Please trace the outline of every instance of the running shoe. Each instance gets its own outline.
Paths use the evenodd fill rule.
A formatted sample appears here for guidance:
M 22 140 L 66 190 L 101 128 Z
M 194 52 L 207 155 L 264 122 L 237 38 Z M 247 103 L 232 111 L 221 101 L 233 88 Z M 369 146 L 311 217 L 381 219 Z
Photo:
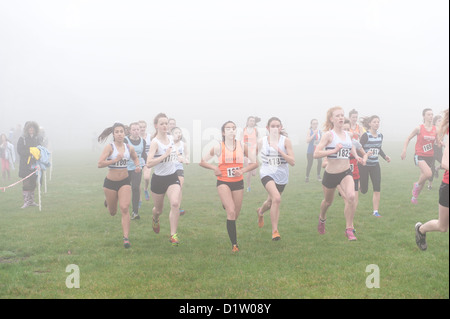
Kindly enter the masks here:
M 354 230 L 353 228 L 347 228 L 345 232 L 346 236 L 347 237 L 349 241 L 356 241 L 357 239 L 355 235 Z
M 422 234 L 419 230 L 419 229 L 422 225 L 422 223 L 418 222 L 415 226 L 415 237 L 417 246 L 423 251 L 427 249 L 426 236 L 426 234 Z
M 179 211 L 179 212 L 181 216 L 185 214 L 185 210 L 180 208 Z
M 413 196 L 411 199 L 411 203 L 417 205 L 418 203 L 418 202 L 417 198 Z
M 322 179 L 320 175 L 318 175 L 317 178 L 318 182 L 322 182 Z
M 272 235 L 272 240 L 274 241 L 278 241 L 282 238 L 281 237 L 279 233 L 278 230 L 275 230 Z
M 264 217 L 262 213 L 260 211 L 260 207 L 257 211 L 258 217 L 258 224 L 259 228 L 262 228 L 264 225 Z
M 232 250 L 233 253 L 235 253 L 239 252 L 239 249 L 237 245 L 233 245 Z
M 419 190 L 420 188 L 418 183 L 417 182 L 413 184 L 412 196 L 417 199 L 419 195 Z
M 128 238 L 123 237 L 124 248 L 130 248 L 130 246 L 131 246 Z
M 318 232 L 322 235 L 326 233 L 325 228 L 325 224 L 326 220 L 321 220 L 319 216 Z
M 160 225 L 159 220 L 157 221 L 156 222 L 153 218 L 152 221 L 152 225 L 153 231 L 157 234 L 159 234 L 160 230 Z
M 148 202 L 150 199 L 150 195 L 148 191 L 149 190 L 145 190 L 145 198 Z
M 176 232 L 175 234 L 170 237 L 169 241 L 171 242 L 172 246 L 178 246 L 179 242 L 178 236 Z
M 380 212 L 376 211 L 375 212 L 374 211 L 372 215 L 376 217 L 383 217 L 378 213 Z
M 140 215 L 137 213 L 136 213 L 133 211 L 131 215 L 131 220 L 136 220 L 140 219 Z

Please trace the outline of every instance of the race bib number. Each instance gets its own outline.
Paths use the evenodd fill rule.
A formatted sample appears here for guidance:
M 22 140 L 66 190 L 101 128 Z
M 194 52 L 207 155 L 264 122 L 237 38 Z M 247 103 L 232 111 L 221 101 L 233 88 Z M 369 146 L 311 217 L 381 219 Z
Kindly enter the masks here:
M 433 148 L 433 147 L 432 143 L 428 143 L 430 144 L 427 144 L 423 146 L 423 150 L 424 152 L 428 152 L 432 150 Z
M 372 148 L 368 151 L 372 152 L 372 155 L 370 156 L 379 156 L 379 149 L 377 148 Z
M 174 162 L 178 160 L 178 157 L 176 153 L 174 152 L 173 151 L 170 155 L 163 160 L 164 163 L 169 162 Z
M 238 169 L 239 171 L 239 167 L 234 167 L 232 168 L 227 168 L 227 177 L 231 178 L 235 177 L 235 173 Z
M 269 165 L 277 167 L 281 165 L 281 161 L 279 157 L 272 157 L 268 159 L 268 163 Z
M 129 161 L 125 158 L 122 158 L 121 160 L 113 164 L 115 165 L 112 166 L 119 167 L 126 167 L 127 165 L 127 161 Z
M 342 149 L 341 148 L 337 154 L 337 159 L 348 159 L 350 156 L 351 149 L 343 148 Z

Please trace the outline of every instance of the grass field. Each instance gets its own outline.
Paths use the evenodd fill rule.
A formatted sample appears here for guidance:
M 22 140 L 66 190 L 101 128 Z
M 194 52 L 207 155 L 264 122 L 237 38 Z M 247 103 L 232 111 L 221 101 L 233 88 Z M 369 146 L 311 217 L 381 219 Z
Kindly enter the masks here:
M 318 212 L 322 197 L 321 184 L 313 179 L 308 185 L 304 181 L 306 159 L 302 150 L 297 150 L 297 164 L 290 172 L 290 181 L 283 195 L 279 230 L 283 240 L 271 242 L 270 218 L 266 217 L 266 224 L 262 230 L 258 228 L 255 210 L 267 196 L 257 176 L 253 180 L 252 191 L 245 194 L 242 212 L 237 222 L 238 239 L 241 252 L 232 255 L 226 228 L 226 216 L 218 198 L 213 173 L 193 164 L 185 168 L 186 181 L 182 206 L 188 212 L 180 218 L 179 233 L 181 244 L 173 248 L 168 241 L 169 229 L 167 204 L 161 219 L 161 232 L 158 236 L 151 229 L 151 201 L 143 202 L 140 221 L 132 221 L 130 233 L 131 249 L 123 249 L 120 216 L 110 217 L 104 207 L 102 185 L 107 170 L 96 168 L 99 153 L 63 152 L 54 154 L 54 168 L 52 180 L 48 184 L 48 192 L 42 196 L 42 212 L 35 208 L 21 209 L 21 185 L 0 193 L 0 298 L 160 298 L 207 299 L 226 298 L 235 299 L 362 298 L 449 298 L 449 233 L 428 233 L 428 251 L 422 252 L 417 248 L 414 238 L 414 224 L 437 218 L 438 190 L 442 174 L 431 191 L 423 190 L 417 206 L 410 205 L 411 187 L 419 172 L 413 164 L 411 153 L 405 162 L 400 161 L 399 144 L 385 146 L 385 150 L 393 159 L 391 164 L 382 161 L 382 187 L 381 218 L 371 217 L 371 187 L 368 195 L 361 195 L 355 221 L 358 241 L 349 243 L 344 234 L 343 202 L 338 196 L 328 213 L 327 234 L 320 237 L 317 231 Z M 67 289 L 66 278 L 71 274 L 65 270 L 69 264 L 78 265 L 80 272 L 80 288 Z M 380 288 L 366 287 L 366 279 L 371 273 L 366 271 L 366 267 L 373 264 L 379 266 Z

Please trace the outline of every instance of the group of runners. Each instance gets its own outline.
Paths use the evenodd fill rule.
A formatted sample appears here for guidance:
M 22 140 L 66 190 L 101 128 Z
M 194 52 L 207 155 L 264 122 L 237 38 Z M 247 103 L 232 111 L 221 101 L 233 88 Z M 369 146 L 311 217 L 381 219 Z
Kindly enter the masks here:
M 155 233 L 160 233 L 160 217 L 163 212 L 164 198 L 168 198 L 170 205 L 169 221 L 170 225 L 170 243 L 175 246 L 179 244 L 178 225 L 180 215 L 184 212 L 180 207 L 184 179 L 183 164 L 189 162 L 188 147 L 184 144 L 181 130 L 169 122 L 173 121 L 161 112 L 153 121 L 155 133 L 149 137 L 142 122 L 133 123 L 128 127 L 120 123 L 116 123 L 102 132 L 98 141 L 104 141 L 112 134 L 113 142 L 105 146 L 98 162 L 98 168 L 109 167 L 104 183 L 105 204 L 111 215 L 115 215 L 119 206 L 122 218 L 124 248 L 130 247 L 129 235 L 130 219 L 139 218 L 139 211 L 141 177 L 144 169 L 145 188 L 149 183 L 153 200 L 152 227 Z M 200 166 L 213 171 L 217 181 L 217 190 L 227 217 L 226 226 L 233 252 L 239 252 L 236 222 L 240 214 L 244 196 L 244 174 L 248 176 L 247 191 L 250 191 L 250 179 L 258 167 L 261 181 L 267 193 L 267 198 L 256 211 L 258 226 L 263 228 L 265 213 L 269 212 L 272 229 L 272 241 L 282 239 L 278 227 L 282 194 L 289 180 L 289 166 L 295 166 L 295 158 L 292 143 L 284 130 L 282 122 L 278 117 L 271 117 L 266 124 L 267 135 L 259 137 L 255 125 L 261 120 L 256 117 L 250 117 L 244 130 L 244 139 L 238 139 L 236 122 L 228 121 L 221 126 L 222 140 L 217 142 L 201 159 Z M 381 183 L 379 156 L 389 162 L 391 158 L 382 151 L 383 136 L 379 131 L 380 117 L 374 116 L 361 119 L 362 127 L 357 124 L 358 114 L 352 109 L 347 120 L 342 107 L 332 107 L 327 113 L 323 133 L 312 125 L 306 142 L 313 143 L 312 158 L 324 160 L 319 164 L 325 168 L 323 178 L 318 174 L 323 186 L 324 197 L 321 203 L 317 230 L 322 235 L 326 233 L 326 212 L 333 202 L 336 188 L 345 202 L 344 214 L 346 222 L 345 236 L 351 241 L 357 240 L 353 223 L 358 201 L 358 192 L 367 193 L 369 177 L 373 186 L 373 216 L 380 217 L 379 210 Z M 421 249 L 426 248 L 425 233 L 431 231 L 446 231 L 448 227 L 448 110 L 446 110 L 439 128 L 429 126 L 429 118 L 433 119 L 432 111 L 428 109 L 424 113 L 424 124 L 414 130 L 408 138 L 401 156 L 404 160 L 409 141 L 417 135 L 416 160 L 421 172 L 418 182 L 414 184 L 412 202 L 417 205 L 417 198 L 427 179 L 431 178 L 430 172 L 435 170 L 429 167 L 428 156 L 434 156 L 432 142 L 445 147 L 440 166 L 446 170 L 440 192 L 439 220 L 416 225 L 416 241 Z M 130 218 L 129 207 L 132 201 L 133 211 Z M 149 196 L 145 190 L 147 201 Z

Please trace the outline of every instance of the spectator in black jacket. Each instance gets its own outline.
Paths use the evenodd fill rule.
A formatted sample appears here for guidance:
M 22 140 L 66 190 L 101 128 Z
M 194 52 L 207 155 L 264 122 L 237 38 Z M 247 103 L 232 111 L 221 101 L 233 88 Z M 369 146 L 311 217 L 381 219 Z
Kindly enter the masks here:
M 36 162 L 33 156 L 31 156 L 30 149 L 31 147 L 35 147 L 42 144 L 41 138 L 39 135 L 39 125 L 35 122 L 29 121 L 25 123 L 25 124 L 22 136 L 19 139 L 17 143 L 17 151 L 19 155 L 20 159 L 19 172 L 19 177 L 25 178 L 34 172 L 33 168 Z M 23 181 L 23 197 L 24 203 L 21 208 L 25 208 L 31 206 L 38 206 L 34 201 L 34 193 L 35 191 L 37 178 L 33 175 Z

